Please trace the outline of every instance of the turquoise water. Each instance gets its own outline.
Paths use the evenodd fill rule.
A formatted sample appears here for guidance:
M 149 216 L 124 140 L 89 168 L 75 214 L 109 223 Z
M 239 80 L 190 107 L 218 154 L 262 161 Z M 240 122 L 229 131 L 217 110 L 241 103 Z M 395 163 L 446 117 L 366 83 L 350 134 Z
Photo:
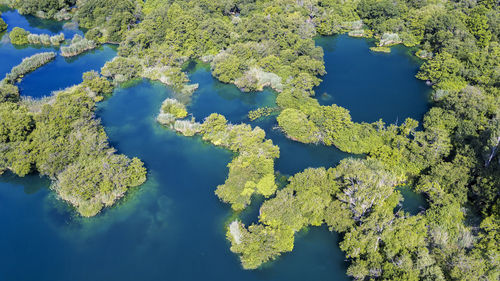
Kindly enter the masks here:
M 100 103 L 97 115 L 101 119 L 112 144 L 120 153 L 141 158 L 149 169 L 148 181 L 142 186 L 133 190 L 114 207 L 106 210 L 95 218 L 85 219 L 76 216 L 64 202 L 58 201 L 48 188 L 50 183 L 47 179 L 32 175 L 21 179 L 7 173 L 0 178 L 0 250 L 0 280 L 318 280 L 347 280 L 344 257 L 338 246 L 338 235 L 330 232 L 324 227 L 312 228 L 297 235 L 294 251 L 286 254 L 258 270 L 246 271 L 241 268 L 238 257 L 230 252 L 225 236 L 225 225 L 235 217 L 229 206 L 220 202 L 214 193 L 215 187 L 224 182 L 232 156 L 230 152 L 203 142 L 199 137 L 187 138 L 174 133 L 156 123 L 155 118 L 164 99 L 173 95 L 171 91 L 159 83 L 146 80 L 138 80 L 123 88 L 117 88 L 112 97 Z M 246 115 L 248 111 L 261 106 L 274 104 L 275 93 L 271 91 L 260 93 L 240 93 L 236 87 L 223 84 L 213 79 L 205 66 L 199 65 L 188 69 L 192 82 L 200 84 L 200 89 L 195 92 L 188 109 L 199 122 L 214 111 L 223 114 L 233 123 L 248 122 Z M 299 144 L 288 139 L 276 128 L 276 119 L 272 116 L 252 123 L 265 129 L 268 137 L 281 148 L 281 156 L 276 163 L 276 169 L 283 174 L 290 175 L 309 167 L 334 166 L 347 155 L 331 147 Z M 72 63 L 73 69 L 54 62 L 26 76 L 25 81 L 20 85 L 24 94 L 30 95 L 37 84 L 45 92 L 60 85 L 48 81 L 64 72 L 75 72 L 80 76 L 87 64 L 88 55 L 78 56 Z M 19 52 L 32 51 L 31 47 L 18 50 L 6 43 L 0 46 L 1 61 L 17 60 Z M 259 199 L 244 215 L 246 221 L 255 221 L 258 213 Z M 343 37 L 329 38 L 339 46 L 343 44 Z M 378 110 L 384 114 L 393 110 L 391 105 Z M 9 69 L 0 68 L 2 77 Z M 353 59 L 358 58 L 357 53 L 353 53 Z
M 24 193 L 26 186 L 39 184 L 36 177 L 17 180 L 4 178 L 5 182 L 0 184 L 0 210 L 0 221 L 4 226 L 9 225 L 7 232 L 0 232 L 0 246 L 3 250 L 0 256 L 0 276 L 17 280 L 235 280 L 324 280 L 325 276 L 338 276 L 338 280 L 345 280 L 343 255 L 336 246 L 337 235 L 329 232 L 324 228 L 316 228 L 298 235 L 295 251 L 257 271 L 246 271 L 241 268 L 238 258 L 229 251 L 229 246 L 225 238 L 225 223 L 233 216 L 229 206 L 220 202 L 213 192 L 216 186 L 224 182 L 232 155 L 227 151 L 202 142 L 199 138 L 185 138 L 161 127 L 154 120 L 163 99 L 170 95 L 169 91 L 159 83 L 141 81 L 127 89 L 118 89 L 110 99 L 100 104 L 98 114 L 101 118 L 112 143 L 119 151 L 131 156 L 137 156 L 144 160 L 150 172 L 148 182 L 125 198 L 121 204 L 92 219 L 82 219 L 73 217 L 65 205 L 55 200 L 44 187 L 30 196 Z
M 412 215 L 415 215 L 427 209 L 428 204 L 423 195 L 418 193 L 415 193 L 410 186 L 402 186 L 397 188 L 400 192 L 404 199 L 400 204 L 402 205 L 395 210 L 401 209 L 406 212 Z
M 316 39 L 316 44 L 324 49 L 325 68 L 327 72 L 320 86 L 315 89 L 319 102 L 324 105 L 335 104 L 349 109 L 353 120 L 357 122 L 373 122 L 382 118 L 387 124 L 396 123 L 400 124 L 408 117 L 421 121 L 425 112 L 429 110 L 429 101 L 430 87 L 426 86 L 424 81 L 418 80 L 415 76 L 422 62 L 418 58 L 409 55 L 409 50 L 403 46 L 398 45 L 391 48 L 391 54 L 373 52 L 368 48 L 374 45 L 372 41 L 360 38 L 353 38 L 346 35 L 333 37 L 323 37 Z

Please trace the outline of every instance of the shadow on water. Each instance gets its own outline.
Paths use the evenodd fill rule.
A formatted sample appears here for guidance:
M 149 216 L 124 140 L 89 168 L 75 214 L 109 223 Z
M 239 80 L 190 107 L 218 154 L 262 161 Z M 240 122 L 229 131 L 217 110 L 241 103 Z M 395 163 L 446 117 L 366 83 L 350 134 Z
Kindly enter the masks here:
M 395 209 L 401 209 L 411 215 L 415 215 L 423 211 L 425 211 L 428 207 L 428 203 L 425 198 L 423 194 L 415 192 L 410 186 L 402 186 L 396 187 L 403 197 L 403 201 L 401 202 L 401 206 L 399 206 Z

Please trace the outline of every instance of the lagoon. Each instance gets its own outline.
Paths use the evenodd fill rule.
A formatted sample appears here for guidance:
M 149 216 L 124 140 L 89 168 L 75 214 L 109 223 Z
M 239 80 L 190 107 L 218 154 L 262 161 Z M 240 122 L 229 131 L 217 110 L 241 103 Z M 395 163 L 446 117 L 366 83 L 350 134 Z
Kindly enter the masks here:
M 54 91 L 61 90 L 74 85 L 81 83 L 83 73 L 92 70 L 99 71 L 104 64 L 116 56 L 116 46 L 108 45 L 104 45 L 97 49 L 86 52 L 75 57 L 67 58 L 58 55 L 55 60 L 28 74 L 18 85 L 22 96 L 38 98 L 50 95 Z M 15 27 L 21 27 L 31 32 L 38 34 L 44 33 L 52 35 L 63 32 L 68 40 L 75 34 L 83 35 L 82 31 L 66 28 L 62 22 L 57 22 L 50 20 L 45 20 L 30 16 L 25 16 L 21 15 L 17 11 L 9 10 L 2 13 L 2 17 L 8 25 L 8 32 Z M 24 46 L 15 46 L 10 43 L 8 37 L 8 33 L 6 32 L 0 34 L 0 56 L 2 59 L 0 66 L 0 77 L 4 77 L 13 67 L 21 63 L 22 59 L 42 52 L 54 52 L 59 53 L 59 47 L 49 47 L 28 45 Z
M 297 235 L 294 250 L 254 271 L 243 270 L 236 255 L 231 253 L 225 237 L 225 227 L 235 216 L 229 206 L 219 201 L 214 192 L 216 186 L 224 182 L 232 156 L 230 152 L 204 142 L 198 137 L 186 138 L 159 125 L 155 120 L 163 100 L 174 95 L 169 88 L 158 82 L 139 79 L 116 89 L 111 97 L 99 104 L 97 114 L 102 121 L 111 143 L 120 153 L 141 158 L 148 169 L 148 181 L 140 187 L 134 189 L 114 207 L 107 209 L 96 217 L 87 219 L 79 217 L 63 202 L 59 201 L 49 189 L 50 180 L 33 175 L 21 179 L 7 173 L 0 178 L 0 221 L 2 228 L 0 235 L 0 280 L 238 280 L 347 280 L 345 258 L 338 246 L 339 236 L 323 227 L 312 228 Z M 285 175 L 291 175 L 308 167 L 333 167 L 343 158 L 351 156 L 332 147 L 300 144 L 287 139 L 276 127 L 275 116 L 251 122 L 246 117 L 247 112 L 262 106 L 273 106 L 276 93 L 269 90 L 259 93 L 242 93 L 235 86 L 223 84 L 212 77 L 206 65 L 200 64 L 187 69 L 191 81 L 200 85 L 187 109 L 200 122 L 213 111 L 223 114 L 233 123 L 249 122 L 253 125 L 262 127 L 270 139 L 281 148 L 281 156 L 276 162 L 276 170 Z M 62 80 L 68 84 L 51 84 L 50 77 L 60 72 L 70 72 L 81 77 L 82 67 L 90 59 L 89 55 L 81 55 L 73 61 L 74 68 L 67 68 L 57 60 L 26 76 L 20 86 L 23 94 L 36 96 L 77 83 L 66 77 Z M 16 52 L 32 52 L 32 47 L 19 50 L 7 43 L 0 46 L 0 56 L 8 61 L 23 57 Z M 260 199 L 255 201 L 245 214 L 245 221 L 256 221 Z M 394 115 L 394 106 L 377 108 L 377 114 L 382 117 Z M 339 48 L 352 39 L 341 36 L 328 38 Z M 373 91 L 383 95 L 382 83 L 371 86 Z M 406 114 L 419 118 L 420 111 L 411 111 Z M 357 104 L 346 104 L 347 108 L 354 112 Z M 362 54 L 352 51 L 351 59 L 357 58 Z M 406 74 L 413 80 L 413 66 Z M 401 64 L 410 63 L 407 58 L 397 56 L 402 60 Z M 385 83 L 390 83 L 386 75 L 381 77 Z M 327 60 L 327 69 L 335 61 Z M 322 85 L 329 82 L 327 74 Z M 332 92 L 332 98 L 337 99 L 336 92 Z M 37 92 L 36 84 L 43 90 Z M 417 92 L 423 96 L 427 93 Z
M 336 104 L 350 110 L 353 121 L 358 122 L 374 122 L 381 119 L 387 124 L 401 124 L 408 116 L 420 122 L 422 122 L 424 113 L 429 110 L 429 98 L 431 90 L 424 82 L 415 78 L 422 61 L 411 54 L 412 50 L 400 45 L 391 47 L 391 54 L 370 51 L 369 47 L 374 46 L 374 41 L 361 38 L 355 38 L 344 35 L 333 37 L 321 37 L 316 39 L 316 45 L 323 47 L 324 53 L 325 67 L 327 74 L 322 77 L 323 81 L 315 90 L 317 98 L 322 105 Z

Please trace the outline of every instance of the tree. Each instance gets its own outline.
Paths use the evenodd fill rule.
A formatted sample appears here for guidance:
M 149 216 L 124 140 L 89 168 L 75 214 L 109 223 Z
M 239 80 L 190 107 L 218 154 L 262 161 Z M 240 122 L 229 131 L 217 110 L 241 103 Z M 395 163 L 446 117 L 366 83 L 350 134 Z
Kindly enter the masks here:
M 28 38 L 29 32 L 24 30 L 24 29 L 18 27 L 14 27 L 10 33 L 9 32 L 9 37 L 12 44 L 19 45 L 23 45 L 28 44 Z

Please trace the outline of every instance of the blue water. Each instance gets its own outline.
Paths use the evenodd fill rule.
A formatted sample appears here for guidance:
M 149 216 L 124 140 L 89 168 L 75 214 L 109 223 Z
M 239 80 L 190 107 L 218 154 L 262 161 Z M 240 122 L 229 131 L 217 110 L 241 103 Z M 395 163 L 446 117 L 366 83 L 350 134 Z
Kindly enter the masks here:
M 183 280 L 347 280 L 344 256 L 338 247 L 338 235 L 330 232 L 324 226 L 297 233 L 294 250 L 258 270 L 248 271 L 242 269 L 238 257 L 230 252 L 225 236 L 225 226 L 235 216 L 228 205 L 220 202 L 214 193 L 216 186 L 224 182 L 228 172 L 227 166 L 233 155 L 228 151 L 205 143 L 198 137 L 189 138 L 178 135 L 156 123 L 155 118 L 164 99 L 173 95 L 168 88 L 159 83 L 146 80 L 137 80 L 126 87 L 116 89 L 113 96 L 99 104 L 97 115 L 102 121 L 111 143 L 120 153 L 141 158 L 149 169 L 148 181 L 140 187 L 134 189 L 114 207 L 106 210 L 96 217 L 88 219 L 77 217 L 65 203 L 58 200 L 48 188 L 50 183 L 47 179 L 32 175 L 21 179 L 7 173 L 0 178 L 0 280 Z M 245 115 L 248 111 L 265 105 L 273 106 L 275 93 L 271 91 L 260 93 L 240 93 L 236 87 L 220 83 L 211 77 L 205 66 L 200 65 L 188 70 L 192 82 L 201 84 L 194 94 L 188 109 L 199 122 L 212 112 L 222 113 L 233 123 L 250 122 Z M 281 155 L 276 162 L 276 169 L 283 174 L 290 175 L 309 167 L 334 166 L 347 155 L 331 147 L 299 144 L 288 139 L 276 128 L 275 115 L 251 123 L 265 129 L 268 138 L 280 147 Z M 23 94 L 29 95 L 39 87 L 45 92 L 66 86 L 52 81 L 53 77 L 61 77 L 62 82 L 68 80 L 66 72 L 74 72 L 81 76 L 91 54 L 77 57 L 68 68 L 56 61 L 26 76 L 21 86 Z M 16 50 L 9 44 L 1 44 L 0 51 L 1 61 L 15 61 L 31 48 Z M 255 221 L 258 213 L 259 199 L 244 214 L 245 221 Z M 393 106 L 381 107 L 378 112 L 385 114 L 393 110 Z M 329 38 L 339 46 L 343 44 L 343 37 Z M 1 68 L 1 76 L 10 70 Z M 353 59 L 358 58 L 357 53 L 352 53 Z
M 28 47 L 20 47 L 14 46 L 8 42 L 4 41 L 5 37 L 8 37 L 8 34 L 4 33 L 3 35 L 0 35 L 0 56 L 1 60 L 0 67 L 0 79 L 3 79 L 6 73 L 9 73 L 12 68 L 17 65 L 20 64 L 23 58 L 28 57 L 35 54 L 43 52 L 53 51 L 55 50 L 51 48 L 35 47 L 30 46 Z
M 400 192 L 404 199 L 400 204 L 402 205 L 398 207 L 397 206 L 396 210 L 401 209 L 411 215 L 415 215 L 423 211 L 428 208 L 428 204 L 423 195 L 418 193 L 415 193 L 410 186 L 401 186 L 397 188 Z
M 82 83 L 82 73 L 92 70 L 99 72 L 106 62 L 113 59 L 116 55 L 116 47 L 108 45 L 104 45 L 94 50 L 86 52 L 75 57 L 67 58 L 58 55 L 55 60 L 30 73 L 18 84 L 21 94 L 37 98 L 49 95 L 51 92 L 64 89 L 70 86 L 76 85 Z
M 353 38 L 346 35 L 341 35 L 334 37 L 321 37 L 316 39 L 316 44 L 324 49 L 324 57 L 327 74 L 322 77 L 323 81 L 315 90 L 319 103 L 325 105 L 336 104 L 346 108 L 350 111 L 353 121 L 360 122 L 374 122 L 380 119 L 389 124 L 396 123 L 401 124 L 408 117 L 421 121 L 425 112 L 429 110 L 429 101 L 430 87 L 426 86 L 424 82 L 415 78 L 421 63 L 420 59 L 409 55 L 409 50 L 403 46 L 398 45 L 391 48 L 391 54 L 373 52 L 368 48 L 374 45 L 372 41 L 360 38 Z
M 0 211 L 0 222 L 10 230 L 0 233 L 1 262 L 0 275 L 10 280 L 139 280 L 322 280 L 327 276 L 338 276 L 337 280 L 345 280 L 345 267 L 343 255 L 337 247 L 337 235 L 322 228 L 314 228 L 298 235 L 294 251 L 256 271 L 246 271 L 241 268 L 238 258 L 229 251 L 229 246 L 225 238 L 225 225 L 233 214 L 228 205 L 221 203 L 213 193 L 216 186 L 224 182 L 228 170 L 226 166 L 232 156 L 230 152 L 202 142 L 199 138 L 185 138 L 165 129 L 154 121 L 162 101 L 171 94 L 162 84 L 139 81 L 136 85 L 125 89 L 118 89 L 110 99 L 100 104 L 98 114 L 101 118 L 112 143 L 120 152 L 143 159 L 149 169 L 149 181 L 124 199 L 121 204 L 92 219 L 84 219 L 73 217 L 64 204 L 54 200 L 45 187 L 28 197 L 22 189 L 39 181 L 36 177 L 17 180 L 7 179 L 0 186 Z
M 274 144 L 279 146 L 282 152 L 280 157 L 276 162 L 276 170 L 285 175 L 292 175 L 305 169 L 311 167 L 332 167 L 336 165 L 345 157 L 352 156 L 339 150 L 334 147 L 328 147 L 320 145 L 308 144 L 302 144 L 288 139 L 277 127 L 276 116 L 272 116 L 251 122 L 247 117 L 248 112 L 264 106 L 275 106 L 275 100 L 277 93 L 266 88 L 263 92 L 256 92 L 244 93 L 240 92 L 236 86 L 222 83 L 214 78 L 209 71 L 209 66 L 203 64 L 199 64 L 188 71 L 189 77 L 192 83 L 197 83 L 203 85 L 193 94 L 192 103 L 188 107 L 188 112 L 192 114 L 198 121 L 203 121 L 204 118 L 214 112 L 222 114 L 233 124 L 245 123 L 249 123 L 254 126 L 258 126 L 266 131 L 266 137 L 272 140 Z
M 29 96 L 37 98 L 49 95 L 54 91 L 60 90 L 81 83 L 82 79 L 82 74 L 87 71 L 94 70 L 99 71 L 102 66 L 116 55 L 116 46 L 105 45 L 97 49 L 87 52 L 75 57 L 67 58 L 58 55 L 55 60 L 30 73 L 25 76 L 19 86 L 22 95 Z M 28 46 L 15 46 L 11 44 L 8 39 L 8 34 L 4 32 L 0 37 L 0 56 L 2 60 L 0 64 L 0 80 L 15 66 L 21 63 L 22 59 L 38 53 L 52 51 L 58 53 L 58 48 L 27 45 Z M 30 16 L 22 16 L 16 11 L 8 10 L 2 13 L 2 17 L 9 26 L 9 30 L 16 26 L 21 27 L 35 33 L 41 33 L 56 34 L 60 32 L 70 35 L 82 32 L 62 28 L 64 23 L 47 20 L 43 20 Z
M 75 34 L 79 34 L 83 36 L 84 33 L 79 29 L 65 28 L 64 24 L 68 22 L 62 21 L 56 21 L 43 19 L 39 18 L 29 15 L 21 15 L 15 10 L 8 9 L 4 6 L 0 6 L 0 11 L 2 11 L 2 17 L 8 25 L 7 31 L 9 32 L 15 27 L 20 27 L 32 33 L 37 34 L 45 34 L 54 35 L 58 34 L 62 32 L 65 36 L 66 39 L 71 39 Z

